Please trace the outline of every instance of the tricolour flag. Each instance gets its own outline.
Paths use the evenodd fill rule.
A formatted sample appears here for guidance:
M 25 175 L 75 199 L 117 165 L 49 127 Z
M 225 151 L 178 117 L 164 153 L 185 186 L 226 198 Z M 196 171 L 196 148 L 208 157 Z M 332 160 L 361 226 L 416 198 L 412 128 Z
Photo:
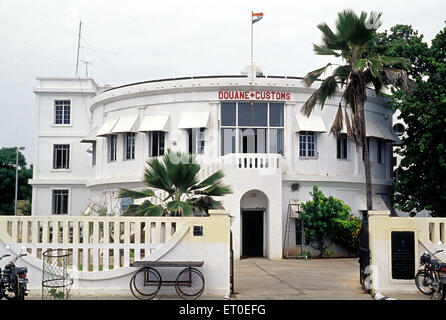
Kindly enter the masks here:
M 258 13 L 254 13 L 253 11 L 252 16 L 252 23 L 255 24 L 253 23 L 257 22 L 263 18 L 263 12 Z

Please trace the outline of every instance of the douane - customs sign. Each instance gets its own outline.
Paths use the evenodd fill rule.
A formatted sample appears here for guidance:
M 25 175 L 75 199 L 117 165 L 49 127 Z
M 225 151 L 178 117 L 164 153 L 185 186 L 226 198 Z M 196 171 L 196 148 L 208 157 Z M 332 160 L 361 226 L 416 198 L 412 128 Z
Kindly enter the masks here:
M 290 92 L 263 91 L 218 91 L 218 100 L 257 100 L 278 101 L 289 101 L 291 97 Z

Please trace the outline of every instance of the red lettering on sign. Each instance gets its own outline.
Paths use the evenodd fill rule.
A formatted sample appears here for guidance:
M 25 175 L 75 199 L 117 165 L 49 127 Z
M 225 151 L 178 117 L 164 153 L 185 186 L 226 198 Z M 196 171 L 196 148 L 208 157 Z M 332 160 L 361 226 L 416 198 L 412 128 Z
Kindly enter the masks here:
M 267 100 L 288 101 L 292 98 L 290 92 L 285 92 L 263 91 L 218 91 L 218 99 L 221 100 Z

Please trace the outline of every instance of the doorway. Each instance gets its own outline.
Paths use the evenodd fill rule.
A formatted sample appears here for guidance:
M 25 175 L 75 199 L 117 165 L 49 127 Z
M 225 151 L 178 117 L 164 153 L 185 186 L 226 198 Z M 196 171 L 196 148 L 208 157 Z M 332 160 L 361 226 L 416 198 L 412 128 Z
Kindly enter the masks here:
M 242 258 L 255 257 L 264 257 L 264 210 L 243 210 L 242 213 Z

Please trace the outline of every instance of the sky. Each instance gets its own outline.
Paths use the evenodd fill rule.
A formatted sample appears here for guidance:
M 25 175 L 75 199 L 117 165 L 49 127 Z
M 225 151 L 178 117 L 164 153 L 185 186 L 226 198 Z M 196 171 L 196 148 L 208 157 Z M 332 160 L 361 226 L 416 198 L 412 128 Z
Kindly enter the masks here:
M 33 91 L 37 77 L 75 77 L 79 21 L 82 21 L 82 29 L 79 71 L 80 76 L 86 76 L 86 62 L 88 62 L 88 75 L 101 85 L 117 85 L 155 79 L 186 76 L 239 74 L 250 61 L 251 11 L 264 13 L 263 19 L 254 25 L 254 60 L 266 75 L 280 75 L 303 76 L 309 71 L 325 65 L 330 57 L 314 55 L 312 43 L 320 43 L 321 33 L 316 26 L 323 21 L 333 28 L 337 13 L 345 9 L 370 12 L 375 11 L 382 12 L 382 25 L 378 31 L 389 30 L 394 24 L 408 24 L 420 32 L 428 43 L 445 25 L 446 0 L 393 0 L 357 1 L 339 0 L 335 1 L 321 0 L 306 1 L 274 0 L 190 0 L 186 1 L 88 0 L 71 1 L 63 0 L 0 0 L 0 147 L 24 146 L 28 164 L 33 162 L 36 142 L 36 106 Z

